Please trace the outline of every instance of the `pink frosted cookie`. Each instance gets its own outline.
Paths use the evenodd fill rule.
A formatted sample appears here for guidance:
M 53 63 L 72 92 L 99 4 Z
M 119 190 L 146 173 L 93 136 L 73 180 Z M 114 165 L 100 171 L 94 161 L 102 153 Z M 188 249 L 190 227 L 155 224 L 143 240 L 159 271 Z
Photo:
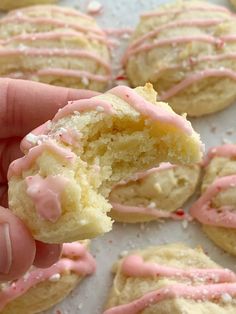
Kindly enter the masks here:
M 26 137 L 22 146 L 26 156 L 15 161 L 10 165 L 8 174 L 9 182 L 9 205 L 13 212 L 23 220 L 35 238 L 44 242 L 55 243 L 62 243 L 94 237 L 111 230 L 112 220 L 107 214 L 112 209 L 107 199 L 113 185 L 123 179 L 165 161 L 176 163 L 193 163 L 201 160 L 202 152 L 202 146 L 199 137 L 192 128 L 191 124 L 185 118 L 174 113 L 166 103 L 156 102 L 156 94 L 151 85 L 147 83 L 146 87 L 140 87 L 133 90 L 125 86 L 118 86 L 102 95 L 97 96 L 90 99 L 71 102 L 56 114 L 52 121 L 45 124 Z
M 191 208 L 190 211 L 193 217 L 203 224 L 203 229 L 215 244 L 231 254 L 236 255 L 236 145 L 231 144 L 215 147 L 209 151 L 205 161 L 205 173 L 202 185 L 202 195 Z
M 33 267 L 21 278 L 13 282 L 9 282 L 0 284 L 0 312 L 3 314 L 31 314 L 38 313 L 51 307 L 59 302 L 67 296 L 85 276 L 91 275 L 95 272 L 96 264 L 94 259 L 87 250 L 87 247 L 90 241 L 84 241 L 80 243 L 76 242 L 63 245 L 62 256 L 60 260 L 49 268 L 41 269 Z
M 180 209 L 187 200 L 195 191 L 200 175 L 200 166 L 196 165 L 173 165 L 169 163 L 163 163 L 159 166 L 133 176 L 133 177 L 118 184 L 113 188 L 109 196 L 109 199 L 112 205 L 111 217 L 117 221 L 134 223 L 139 222 L 155 220 L 163 218 L 182 219 L 186 218 L 184 211 Z
M 133 87 L 150 81 L 158 93 L 161 100 L 167 101 L 177 113 L 187 113 L 191 116 L 199 116 L 219 111 L 233 103 L 236 98 L 236 54 L 234 49 L 236 40 L 236 25 L 234 16 L 227 8 L 200 1 L 177 1 L 176 3 L 163 6 L 155 11 L 144 13 L 134 33 L 129 46 L 123 58 L 123 64 L 130 82 Z
M 74 9 L 52 5 L 42 5 L 40 6 L 33 6 L 9 12 L 7 15 L 0 19 L 0 76 L 33 80 L 50 84 L 78 88 L 84 88 L 99 91 L 104 91 L 108 84 L 111 74 L 109 44 L 106 35 L 98 26 L 96 22 L 93 18 Z
M 110 293 L 104 314 L 194 314 L 234 314 L 236 311 L 236 274 L 229 270 L 222 268 L 210 259 L 200 248 L 192 249 L 182 244 L 171 244 L 160 246 L 147 248 L 143 250 L 132 252 L 114 265 L 113 270 L 115 274 L 114 283 Z

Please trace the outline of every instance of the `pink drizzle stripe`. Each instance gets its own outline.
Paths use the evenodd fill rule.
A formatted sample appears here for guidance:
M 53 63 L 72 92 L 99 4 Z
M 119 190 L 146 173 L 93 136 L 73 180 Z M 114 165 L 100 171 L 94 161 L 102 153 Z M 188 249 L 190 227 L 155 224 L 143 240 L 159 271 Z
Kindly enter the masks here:
M 79 276 L 83 276 L 90 275 L 94 273 L 96 268 L 96 263 L 93 257 L 89 253 L 84 246 L 77 242 L 68 244 L 64 244 L 62 253 L 64 257 L 54 264 L 49 268 L 44 269 L 34 268 L 25 276 L 10 284 L 11 285 L 0 292 L 0 311 L 3 310 L 6 305 L 18 297 L 26 293 L 29 289 L 46 280 L 50 279 L 50 277 L 56 274 L 62 274 L 62 275 L 66 272 L 70 272 L 75 273 Z
M 60 13 L 64 15 L 74 17 L 78 17 L 85 18 L 85 19 L 93 21 L 93 18 L 88 15 L 84 14 L 79 11 L 67 8 L 68 7 L 61 7 L 54 5 L 56 6 L 51 5 L 47 5 L 47 7 L 46 9 L 53 13 Z M 18 16 L 19 14 L 30 13 L 35 12 L 35 9 L 40 10 L 45 10 L 44 6 L 40 5 L 36 5 L 38 6 L 25 7 L 27 8 L 21 9 L 13 10 L 8 13 L 8 15 L 14 15 Z
M 142 17 L 146 18 L 150 17 L 163 16 L 172 14 L 176 14 L 188 12 L 201 11 L 208 12 L 206 11 L 213 12 L 221 12 L 226 13 L 230 15 L 233 15 L 229 10 L 224 7 L 211 5 L 209 6 L 202 6 L 184 7 L 184 6 L 180 9 L 170 9 L 162 11 L 160 11 L 148 12 L 141 15 Z
M 0 40 L 0 44 L 4 46 L 4 45 L 8 45 L 8 44 L 19 40 L 20 41 L 29 41 L 34 42 L 38 40 L 46 40 L 50 39 L 51 40 L 55 40 L 62 39 L 63 37 L 84 38 L 81 32 L 71 31 L 66 31 L 58 32 L 51 31 L 47 32 L 24 34 L 17 35 L 3 40 Z M 89 33 L 85 36 L 93 40 L 96 40 L 103 43 L 108 46 L 110 46 L 110 42 L 108 40 L 105 36 L 98 35 Z
M 172 38 L 164 39 L 157 40 L 152 43 L 148 44 L 144 44 L 138 47 L 128 50 L 126 54 L 124 56 L 122 60 L 124 66 L 127 62 L 130 56 L 133 55 L 137 54 L 141 52 L 147 52 L 153 49 L 153 48 L 162 47 L 162 46 L 180 44 L 187 43 L 195 41 L 208 43 L 209 44 L 213 44 L 217 46 L 218 47 L 222 47 L 224 43 L 220 38 L 217 38 L 210 35 L 194 35 L 190 36 L 184 36 L 186 37 L 181 36 Z
M 133 277 L 148 277 L 159 276 L 175 278 L 189 279 L 193 281 L 198 280 L 202 280 L 215 283 L 236 282 L 236 274 L 228 269 L 216 268 L 205 269 L 201 268 L 197 269 L 198 268 L 189 269 L 185 270 L 180 268 L 165 266 L 157 263 L 151 262 L 145 262 L 142 256 L 138 255 L 130 255 L 125 257 L 122 263 L 121 268 L 122 273 L 126 276 Z
M 21 174 L 24 171 L 28 170 L 29 168 L 36 159 L 45 151 L 50 151 L 54 153 L 61 158 L 62 158 L 69 163 L 73 163 L 76 159 L 76 155 L 70 150 L 62 147 L 51 141 L 47 141 L 49 142 L 44 142 L 41 144 L 30 149 L 28 153 L 23 157 L 17 159 L 10 164 L 8 171 L 8 179 L 10 179 L 13 175 L 17 176 Z
M 160 98 L 161 100 L 165 101 L 176 95 L 182 91 L 186 90 L 185 89 L 193 84 L 202 80 L 209 77 L 225 77 L 234 80 L 236 80 L 236 72 L 230 69 L 224 68 L 222 69 L 210 69 L 204 70 L 200 72 L 195 73 L 187 77 L 179 83 L 173 86 L 173 87 L 166 91 L 161 93 Z
M 112 206 L 112 210 L 119 213 L 129 214 L 133 214 L 135 215 L 139 214 L 152 216 L 160 219 L 163 218 L 171 218 L 175 220 L 182 220 L 186 219 L 191 220 L 191 217 L 187 214 L 183 213 L 183 215 L 179 215 L 178 212 L 170 212 L 163 210 L 155 208 L 151 208 L 138 206 L 133 206 L 125 205 L 118 203 L 117 203 L 110 201 L 110 202 Z
M 226 205 L 219 208 L 215 208 L 211 207 L 211 203 L 213 198 L 220 192 L 231 188 L 236 187 L 236 175 L 227 176 L 218 178 L 213 182 L 201 196 L 192 206 L 190 209 L 190 214 L 200 222 L 206 225 L 211 225 L 219 227 L 230 228 L 236 228 L 236 218 L 235 207 Z
M 82 99 L 77 101 L 69 102 L 68 105 L 59 110 L 55 116 L 54 117 L 52 121 L 58 121 L 58 120 L 76 112 L 80 113 L 92 110 L 97 110 L 98 112 L 100 108 L 101 109 L 105 112 L 109 114 L 114 114 L 115 112 L 111 104 L 105 101 L 98 98 L 91 98 L 89 99 Z
M 2 18 L 0 21 L 0 25 L 3 24 L 5 25 L 9 23 L 14 23 L 18 22 L 25 23 L 29 23 L 33 25 L 49 25 L 65 27 L 70 28 L 86 33 L 88 32 L 104 35 L 103 31 L 94 27 L 94 28 L 87 27 L 83 27 L 75 23 L 69 22 L 66 23 L 60 20 L 55 18 L 37 17 L 32 18 L 24 16 L 7 16 L 9 17 Z
M 139 314 L 148 307 L 164 300 L 179 298 L 184 298 L 199 301 L 213 300 L 215 301 L 219 300 L 222 296 L 222 294 L 226 293 L 233 297 L 236 297 L 236 283 L 219 283 L 221 284 L 202 285 L 194 286 L 190 286 L 183 284 L 178 284 L 170 285 L 148 293 L 141 297 L 127 304 L 121 305 L 116 306 L 105 311 L 103 314 Z
M 156 121 L 163 123 L 167 123 L 173 125 L 178 128 L 185 132 L 189 135 L 193 134 L 193 130 L 191 124 L 186 120 L 172 111 L 169 111 L 162 107 L 153 104 L 147 101 L 130 88 L 125 86 L 117 86 L 108 92 L 120 98 L 126 102 L 137 111 L 143 115 L 150 118 L 151 120 Z
M 235 58 L 236 60 L 236 53 L 235 53 L 231 52 L 233 53 L 229 53 L 214 55 L 208 55 L 200 57 L 191 57 L 186 61 L 186 64 L 184 63 L 169 65 L 165 66 L 161 69 L 157 71 L 154 73 L 154 77 L 158 77 L 164 71 L 173 70 L 182 69 L 186 68 L 186 66 L 192 67 L 202 62 L 219 61 L 230 59 L 234 60 Z
M 93 81 L 103 82 L 107 82 L 110 78 L 110 76 L 106 76 L 93 74 L 89 72 L 77 70 L 72 70 L 60 68 L 49 68 L 47 69 L 42 69 L 36 72 L 30 73 L 26 73 L 14 72 L 7 74 L 7 77 L 14 78 L 28 79 L 32 79 L 35 76 L 43 77 L 44 76 L 69 77 L 72 78 L 77 78 L 81 79 L 82 78 L 86 78 Z
M 191 27 L 196 26 L 200 27 L 209 26 L 213 26 L 221 23 L 225 21 L 224 19 L 213 19 L 209 20 L 198 19 L 194 20 L 186 20 L 171 22 L 161 26 L 147 33 L 135 41 L 131 43 L 130 47 L 128 48 L 130 49 L 134 48 L 143 43 L 144 41 L 157 35 L 162 31 L 168 29 L 172 29 L 176 27 L 185 27 L 183 26 Z
M 204 163 L 204 167 L 208 166 L 211 160 L 215 157 L 226 157 L 230 158 L 232 157 L 236 157 L 236 145 L 234 144 L 226 144 L 224 145 L 213 147 L 209 150 L 205 158 Z
M 27 47 L 23 49 L 17 48 L 11 48 L 1 49 L 0 52 L 0 57 L 3 56 L 8 56 L 10 55 L 15 56 L 19 55 L 34 56 L 51 56 L 68 57 L 85 58 L 93 60 L 104 67 L 109 73 L 111 72 L 110 65 L 102 60 L 100 57 L 93 53 L 85 50 L 79 49 L 74 49 L 46 48 L 29 48 Z

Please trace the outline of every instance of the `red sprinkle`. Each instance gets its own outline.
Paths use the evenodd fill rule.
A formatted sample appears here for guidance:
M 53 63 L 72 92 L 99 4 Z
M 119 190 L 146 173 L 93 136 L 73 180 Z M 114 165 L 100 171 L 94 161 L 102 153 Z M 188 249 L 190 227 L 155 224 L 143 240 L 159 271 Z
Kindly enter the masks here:
M 116 79 L 117 80 L 127 80 L 127 77 L 120 75 L 121 76 L 117 76 Z
M 184 216 L 185 214 L 185 213 L 182 209 L 178 209 L 175 213 L 179 216 Z

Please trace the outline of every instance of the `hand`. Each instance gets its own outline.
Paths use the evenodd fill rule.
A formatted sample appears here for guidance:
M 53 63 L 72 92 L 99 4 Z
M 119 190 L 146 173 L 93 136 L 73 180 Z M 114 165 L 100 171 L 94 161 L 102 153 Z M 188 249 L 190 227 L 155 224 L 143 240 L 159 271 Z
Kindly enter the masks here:
M 23 137 L 29 132 L 54 116 L 58 109 L 66 105 L 69 100 L 74 100 L 82 98 L 89 98 L 97 93 L 84 90 L 78 90 L 52 86 L 34 82 L 28 81 L 0 78 L 0 183 L 0 205 L 7 207 L 7 172 L 9 164 L 14 160 L 22 155 L 20 148 L 20 143 Z M 6 281 L 18 278 L 26 272 L 32 264 L 43 268 L 48 267 L 57 261 L 61 253 L 61 246 L 56 244 L 47 244 L 35 241 L 29 231 L 20 219 L 13 215 L 13 213 L 6 208 L 0 206 L 0 281 Z

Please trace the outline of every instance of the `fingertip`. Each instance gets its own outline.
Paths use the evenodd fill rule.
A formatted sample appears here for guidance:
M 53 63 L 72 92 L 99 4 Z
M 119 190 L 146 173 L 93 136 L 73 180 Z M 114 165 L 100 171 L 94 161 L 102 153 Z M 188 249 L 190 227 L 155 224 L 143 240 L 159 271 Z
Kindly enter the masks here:
M 35 253 L 36 249 L 35 242 L 27 228 L 19 218 L 14 215 L 11 211 L 5 208 L 0 206 L 0 269 L 0 281 L 7 281 L 16 279 L 20 277 L 29 269 L 32 264 L 35 257 Z
M 62 245 L 60 244 L 49 244 L 38 241 L 36 241 L 36 253 L 34 261 L 34 265 L 37 267 L 42 268 L 47 268 L 58 261 L 61 256 L 62 249 Z

